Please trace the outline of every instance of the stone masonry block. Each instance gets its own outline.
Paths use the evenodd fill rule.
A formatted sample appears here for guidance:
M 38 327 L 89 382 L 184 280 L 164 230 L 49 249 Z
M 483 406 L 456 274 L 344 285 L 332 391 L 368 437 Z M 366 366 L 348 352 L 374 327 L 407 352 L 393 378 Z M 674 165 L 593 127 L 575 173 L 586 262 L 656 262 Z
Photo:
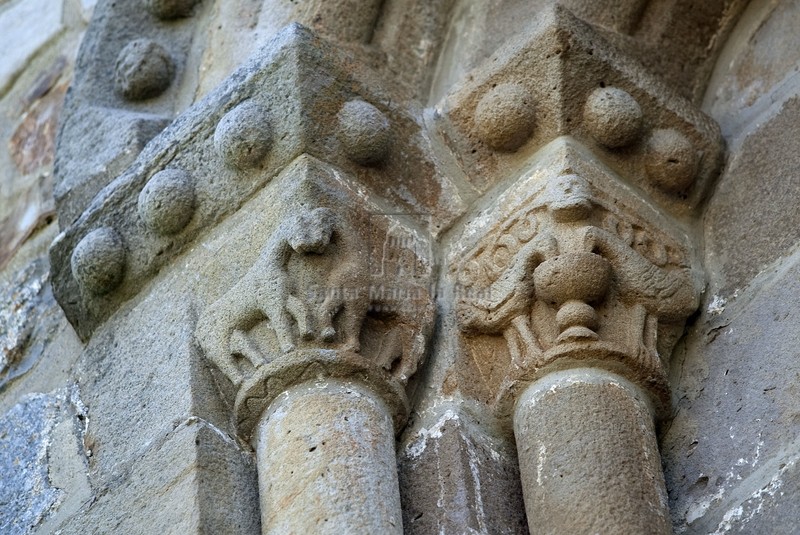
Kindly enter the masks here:
M 784 103 L 774 115 L 756 124 L 732 151 L 732 156 L 705 213 L 705 230 L 707 257 L 707 268 L 723 294 L 729 296 L 737 289 L 743 289 L 760 271 L 793 248 L 800 238 L 800 213 L 797 209 L 797 198 L 800 193 L 800 176 L 797 171 L 800 166 L 800 96 L 795 96 Z
M 437 106 L 438 128 L 473 187 L 482 194 L 506 177 L 519 174 L 534 153 L 558 136 L 572 136 L 582 143 L 625 179 L 648 193 L 656 203 L 679 215 L 686 215 L 696 207 L 707 191 L 720 166 L 723 143 L 715 123 L 618 48 L 608 43 L 595 29 L 581 21 L 564 8 L 545 9 L 531 22 L 531 30 L 512 40 L 468 75 L 465 83 L 456 86 Z
M 0 97 L 6 92 L 17 76 L 26 66 L 30 59 L 50 40 L 63 30 L 62 17 L 63 11 L 62 2 L 52 2 L 48 0 L 28 0 L 14 3 L 4 10 L 0 11 L 0 47 L 3 51 L 3 59 L 0 63 Z
M 747 132 L 747 127 L 770 106 L 797 91 L 799 81 L 797 74 L 798 50 L 800 46 L 800 34 L 795 31 L 800 23 L 800 4 L 790 0 L 769 2 L 749 2 L 739 22 L 727 41 L 720 55 L 716 70 L 710 80 L 706 93 L 704 107 L 719 123 L 724 136 L 730 139 Z
M 713 533 L 740 534 L 765 533 L 776 535 L 796 535 L 800 521 L 800 502 L 796 499 L 800 491 L 800 460 L 796 455 L 786 459 L 773 461 L 772 466 L 773 472 L 768 479 L 759 481 L 756 490 L 747 495 L 744 500 L 727 510 Z M 696 533 L 707 533 L 716 527 L 711 525 Z
M 0 531 L 9 535 L 21 535 L 27 533 L 42 520 L 63 497 L 63 491 L 53 486 L 48 476 L 48 450 L 51 444 L 54 429 L 57 424 L 61 401 L 57 396 L 45 394 L 30 394 L 0 418 L 0 466 L 4 466 L 0 494 Z
M 672 383 L 676 385 L 673 396 L 676 410 L 673 420 L 663 425 L 661 447 L 674 526 L 696 529 L 696 523 L 708 524 L 707 514 L 720 523 L 722 512 L 715 513 L 715 507 L 729 502 L 738 485 L 760 470 L 766 463 L 800 438 L 800 408 L 797 403 L 800 380 L 800 362 L 797 358 L 800 336 L 796 327 L 800 319 L 800 314 L 795 304 L 800 295 L 800 265 L 795 254 L 789 265 L 781 270 L 747 303 L 729 305 L 720 315 L 704 315 L 689 333 L 684 347 L 675 352 Z
M 77 376 L 82 398 L 88 409 L 89 424 L 84 441 L 91 453 L 89 465 L 92 482 L 97 485 L 107 481 L 119 464 L 130 460 L 178 423 L 192 416 L 198 416 L 224 428 L 226 421 L 218 394 L 212 390 L 213 381 L 205 363 L 194 345 L 191 309 L 185 298 L 176 297 L 173 306 L 165 307 L 156 297 L 157 292 L 134 309 L 122 314 L 108 324 L 108 329 L 97 333 L 78 362 Z M 137 343 L 122 343 L 123 340 L 137 340 Z
M 400 484 L 404 515 L 403 522 L 405 533 L 416 534 L 440 533 L 444 534 L 483 533 L 523 535 L 528 533 L 516 460 L 516 456 L 489 438 L 453 410 L 446 410 L 433 425 L 410 434 L 399 453 Z
M 253 458 L 241 451 L 230 437 L 215 427 L 197 418 L 189 418 L 162 437 L 158 437 L 143 454 L 121 465 L 115 477 L 100 488 L 94 499 L 58 528 L 63 535 L 114 533 L 143 534 L 161 533 L 168 534 L 234 533 L 254 535 L 260 533 L 256 473 Z

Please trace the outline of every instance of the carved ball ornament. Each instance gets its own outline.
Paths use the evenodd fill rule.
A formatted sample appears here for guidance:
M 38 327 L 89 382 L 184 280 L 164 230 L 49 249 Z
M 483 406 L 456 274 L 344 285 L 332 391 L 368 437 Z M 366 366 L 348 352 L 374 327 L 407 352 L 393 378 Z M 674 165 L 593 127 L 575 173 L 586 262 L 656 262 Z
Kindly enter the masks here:
M 485 143 L 495 150 L 513 152 L 523 145 L 530 138 L 535 126 L 535 112 L 533 98 L 528 90 L 518 84 L 506 83 L 495 86 L 483 96 L 476 107 L 474 119 L 478 136 Z
M 696 177 L 699 160 L 696 150 L 690 140 L 683 134 L 673 129 L 659 129 L 652 132 L 647 143 L 646 167 L 648 179 L 659 188 L 669 193 L 679 193 L 689 188 L 693 183 Z
M 121 282 L 124 274 L 125 262 L 125 249 L 121 237 L 114 229 L 107 227 L 102 227 L 91 232 L 82 239 L 75 248 L 71 257 L 71 265 L 73 276 L 78 282 L 81 288 L 94 295 L 104 295 L 116 288 Z
M 166 169 L 152 176 L 138 197 L 138 213 L 148 228 L 161 235 L 170 235 L 181 231 L 191 219 L 194 212 L 195 202 L 195 194 L 191 176 L 187 172 L 177 169 Z
M 171 84 L 175 74 L 175 64 L 166 49 L 154 41 L 147 39 L 137 39 L 127 44 L 121 51 L 118 56 L 115 67 L 114 85 L 117 92 L 127 100 L 136 101 L 144 100 L 158 96 L 166 90 Z
M 584 117 L 588 130 L 597 142 L 608 148 L 620 148 L 634 143 L 639 137 L 642 129 L 643 117 L 641 108 L 635 99 L 627 92 L 621 89 L 612 87 L 601 87 L 593 91 L 588 98 L 584 110 Z
M 344 147 L 347 157 L 357 163 L 367 166 L 374 165 L 385 159 L 389 150 L 391 139 L 391 126 L 387 117 L 373 105 L 362 100 L 351 100 L 344 104 L 338 115 L 338 138 Z
M 228 166 L 244 170 L 260 167 L 270 150 L 272 145 L 273 132 L 268 111 L 261 105 L 252 101 L 246 101 L 240 104 L 223 116 L 216 128 L 214 136 L 214 144 L 217 151 Z
M 574 300 L 591 303 L 600 300 L 607 293 L 611 279 L 611 265 L 604 257 L 593 253 L 575 252 L 562 254 L 554 258 L 547 260 L 539 265 L 534 272 L 536 295 L 547 302 L 558 305 Z

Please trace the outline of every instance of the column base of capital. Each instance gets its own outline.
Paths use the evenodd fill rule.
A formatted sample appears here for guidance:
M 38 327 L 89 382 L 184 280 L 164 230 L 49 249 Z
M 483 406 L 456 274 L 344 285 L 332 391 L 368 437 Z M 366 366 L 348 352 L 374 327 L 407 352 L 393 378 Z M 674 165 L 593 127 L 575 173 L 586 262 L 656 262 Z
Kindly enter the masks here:
M 287 353 L 256 369 L 241 385 L 235 399 L 234 414 L 239 434 L 246 440 L 250 439 L 262 415 L 277 397 L 291 388 L 303 383 L 328 379 L 350 381 L 366 386 L 383 400 L 390 412 L 394 425 L 395 432 L 399 432 L 406 423 L 409 412 L 409 405 L 404 385 L 385 370 L 358 353 L 348 351 L 321 349 L 303 349 Z

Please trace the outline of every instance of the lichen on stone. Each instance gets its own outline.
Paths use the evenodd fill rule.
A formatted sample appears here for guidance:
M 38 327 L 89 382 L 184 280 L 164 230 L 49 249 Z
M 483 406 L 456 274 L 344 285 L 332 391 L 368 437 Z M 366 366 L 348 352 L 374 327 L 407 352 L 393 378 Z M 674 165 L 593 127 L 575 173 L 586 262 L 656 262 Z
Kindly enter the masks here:
M 42 354 L 44 347 L 40 333 L 43 328 L 46 332 L 51 323 L 46 321 L 48 309 L 52 311 L 54 307 L 54 302 L 49 285 L 49 270 L 45 260 L 39 259 L 21 269 L 7 282 L 0 285 L 0 392 L 12 380 L 29 370 Z

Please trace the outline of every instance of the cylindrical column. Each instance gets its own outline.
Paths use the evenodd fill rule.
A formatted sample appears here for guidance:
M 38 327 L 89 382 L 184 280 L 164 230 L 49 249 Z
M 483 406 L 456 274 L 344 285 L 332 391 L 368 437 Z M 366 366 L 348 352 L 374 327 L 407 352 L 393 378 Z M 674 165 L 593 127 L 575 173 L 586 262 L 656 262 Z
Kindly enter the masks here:
M 526 512 L 531 533 L 564 534 L 625 533 L 671 533 L 667 498 L 656 439 L 653 415 L 644 395 L 637 386 L 614 374 L 598 369 L 575 369 L 551 373 L 528 386 L 517 402 L 514 415 L 514 430 L 517 444 Z
M 297 385 L 278 396 L 263 415 L 257 429 L 256 444 L 262 517 L 262 532 L 266 534 L 327 534 L 360 533 L 402 534 L 402 518 L 396 462 L 394 427 L 390 413 L 384 402 L 367 387 L 335 379 Z

